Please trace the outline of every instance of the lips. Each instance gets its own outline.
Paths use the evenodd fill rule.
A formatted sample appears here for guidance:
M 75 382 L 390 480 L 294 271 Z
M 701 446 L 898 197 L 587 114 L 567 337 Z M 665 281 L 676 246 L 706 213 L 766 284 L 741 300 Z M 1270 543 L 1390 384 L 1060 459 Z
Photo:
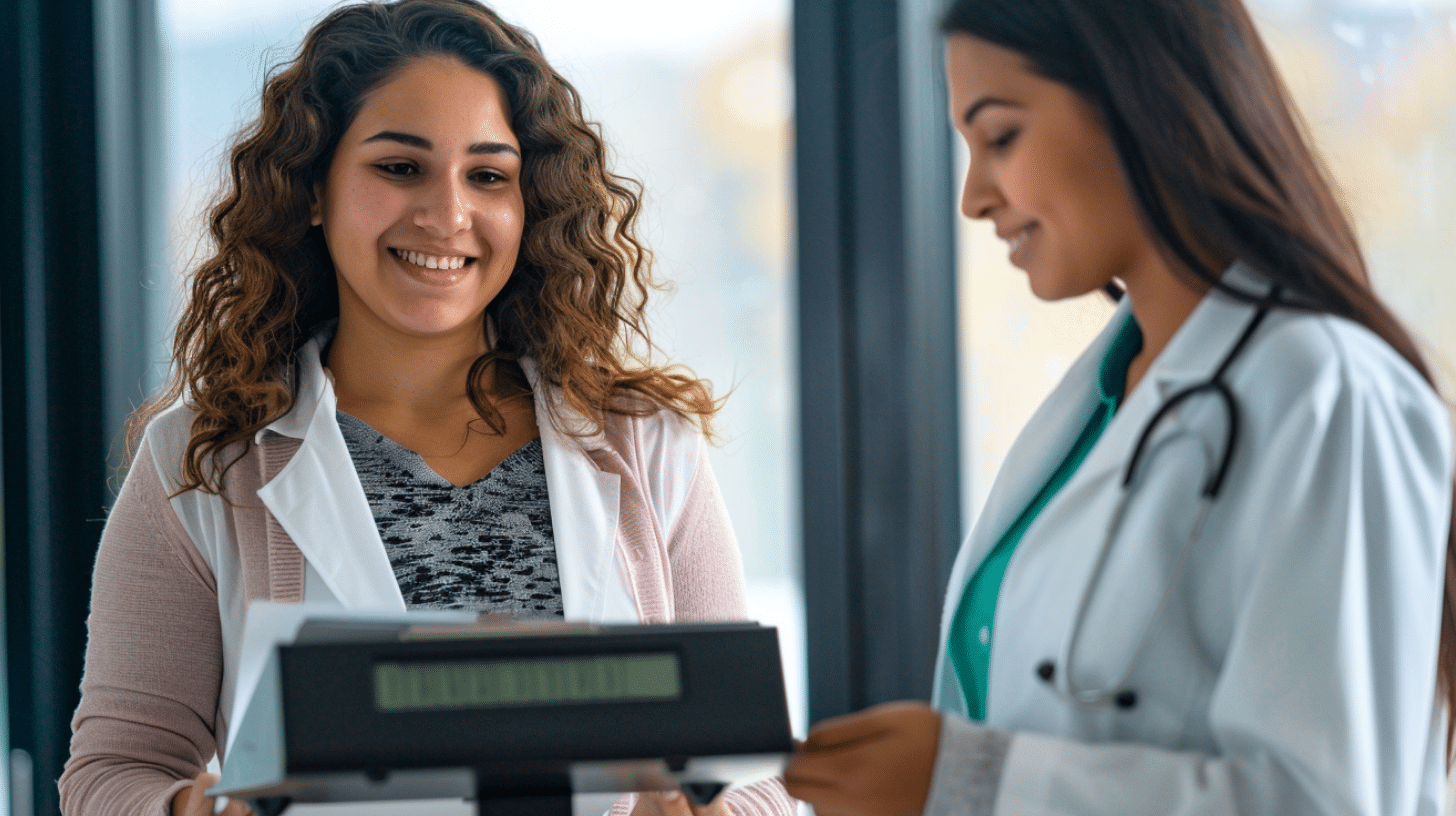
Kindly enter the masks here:
M 389 251 L 397 258 L 413 265 L 432 270 L 455 270 L 460 269 L 474 262 L 476 258 L 464 255 L 434 255 L 416 251 L 396 248 L 391 247 Z

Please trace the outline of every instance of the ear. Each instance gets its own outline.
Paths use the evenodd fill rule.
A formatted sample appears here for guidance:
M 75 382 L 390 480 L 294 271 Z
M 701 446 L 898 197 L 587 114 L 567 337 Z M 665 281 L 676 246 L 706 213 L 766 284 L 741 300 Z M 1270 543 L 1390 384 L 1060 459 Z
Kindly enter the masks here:
M 311 218 L 310 222 L 312 226 L 321 226 L 323 221 L 322 212 L 322 191 L 319 185 L 315 184 L 313 191 L 312 202 L 310 210 Z

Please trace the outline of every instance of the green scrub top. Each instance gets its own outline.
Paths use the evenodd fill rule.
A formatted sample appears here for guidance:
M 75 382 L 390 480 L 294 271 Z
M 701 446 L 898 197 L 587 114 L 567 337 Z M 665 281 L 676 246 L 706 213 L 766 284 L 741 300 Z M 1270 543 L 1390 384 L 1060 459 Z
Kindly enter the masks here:
M 1098 377 L 1098 401 L 1083 429 L 1059 465 L 983 561 L 963 591 L 949 632 L 948 653 L 966 699 L 969 716 L 978 721 L 985 719 L 990 656 L 993 639 L 997 598 L 1009 560 L 1024 534 L 1045 507 L 1074 474 L 1112 419 L 1122 399 L 1129 365 L 1143 347 L 1143 336 L 1135 321 L 1129 316 L 1103 358 Z

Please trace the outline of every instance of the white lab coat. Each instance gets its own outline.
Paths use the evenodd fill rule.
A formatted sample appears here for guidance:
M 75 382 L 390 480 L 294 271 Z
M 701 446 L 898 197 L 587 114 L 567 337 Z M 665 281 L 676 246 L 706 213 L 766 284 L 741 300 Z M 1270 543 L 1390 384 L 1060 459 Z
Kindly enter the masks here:
M 1077 687 L 1103 689 L 1115 682 L 1147 630 L 1147 643 L 1126 684 L 1139 694 L 1135 708 L 1080 709 L 1054 693 L 1035 671 L 1048 658 L 1062 671 L 1072 618 L 1119 497 L 1122 471 L 1145 424 L 1170 393 L 1210 376 L 1251 316 L 1252 308 L 1215 293 L 1205 298 L 1137 385 L 1082 465 L 1026 532 L 1008 566 L 997 603 L 986 724 L 1013 732 L 994 812 L 1010 816 L 1174 814 L 1440 814 L 1444 789 L 1444 719 L 1434 686 L 1453 465 L 1451 427 L 1444 407 L 1415 371 L 1372 333 L 1345 319 L 1274 310 L 1225 377 L 1241 405 L 1239 434 L 1231 472 L 1182 571 L 1173 568 L 1198 506 L 1199 489 L 1220 448 L 1227 425 L 1214 397 L 1199 397 L 1162 424 L 1082 626 L 1073 672 Z M 943 644 L 963 589 L 976 568 L 1067 451 L 1093 409 L 1098 366 L 1129 310 L 1126 302 L 1033 417 L 1014 444 L 953 570 L 944 612 L 934 702 L 943 711 L 965 713 L 964 698 Z M 1246 288 L 1263 284 L 1238 265 L 1226 280 Z M 1169 603 L 1154 621 L 1161 593 L 1171 584 Z
M 317 337 L 298 351 L 299 385 L 292 409 L 257 434 L 276 433 L 301 440 L 300 447 L 280 473 L 257 493 L 305 557 L 305 601 L 360 611 L 404 611 L 404 601 L 359 480 L 338 476 L 353 473 L 354 465 L 336 420 L 337 403 L 331 380 L 321 365 Z M 600 623 L 639 623 L 640 619 L 616 543 L 621 477 L 595 466 L 582 444 L 554 424 L 551 418 L 577 416 L 566 407 L 553 415 L 546 402 L 558 398 L 551 389 L 539 386 L 536 368 L 528 359 L 522 363 L 533 386 L 545 467 L 565 618 Z M 216 578 L 224 657 L 221 711 L 232 712 L 247 604 L 239 551 L 222 496 L 191 489 L 170 498 L 177 517 Z M 648 485 L 660 529 L 669 530 L 682 509 L 702 451 L 702 438 L 696 428 L 664 410 L 644 424 L 645 447 L 658 452 Z M 190 432 L 191 412 L 180 403 L 155 417 L 143 443 L 151 446 L 152 458 L 176 484 Z

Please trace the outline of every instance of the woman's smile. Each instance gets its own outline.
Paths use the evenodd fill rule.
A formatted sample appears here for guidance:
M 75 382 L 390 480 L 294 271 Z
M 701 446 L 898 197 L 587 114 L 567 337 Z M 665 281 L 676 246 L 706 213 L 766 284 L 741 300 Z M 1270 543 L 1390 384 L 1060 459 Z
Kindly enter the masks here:
M 390 252 L 397 258 L 414 266 L 418 266 L 433 270 L 458 270 L 474 262 L 475 258 L 458 255 L 435 255 L 409 250 L 391 247 Z

